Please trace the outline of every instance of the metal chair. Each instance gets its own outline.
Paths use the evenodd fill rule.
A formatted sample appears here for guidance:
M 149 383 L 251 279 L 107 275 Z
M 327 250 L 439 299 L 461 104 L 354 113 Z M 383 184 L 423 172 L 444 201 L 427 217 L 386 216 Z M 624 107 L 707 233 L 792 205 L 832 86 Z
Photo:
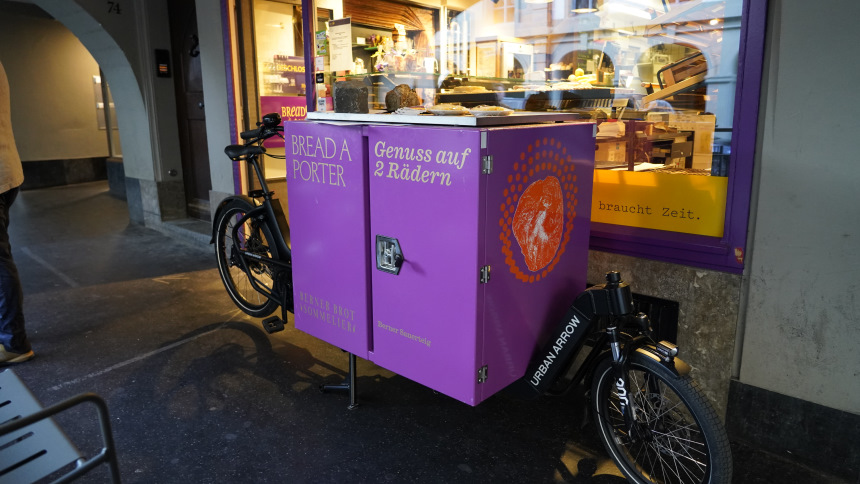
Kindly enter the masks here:
M 108 464 L 113 483 L 120 483 L 120 478 L 117 457 L 110 425 L 107 405 L 101 397 L 92 393 L 81 394 L 46 408 L 42 407 L 31 392 L 11 369 L 0 370 L 0 484 L 18 484 L 35 482 L 63 471 L 53 482 L 58 483 L 70 482 L 104 463 Z M 95 403 L 100 424 L 103 447 L 98 453 L 90 457 L 84 456 L 54 421 L 52 416 L 85 402 Z

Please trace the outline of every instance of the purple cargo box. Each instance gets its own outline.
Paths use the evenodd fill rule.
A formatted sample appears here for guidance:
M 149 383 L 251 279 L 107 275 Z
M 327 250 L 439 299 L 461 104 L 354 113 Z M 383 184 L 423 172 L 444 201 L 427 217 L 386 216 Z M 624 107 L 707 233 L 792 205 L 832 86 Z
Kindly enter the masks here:
M 308 180 L 290 166 L 294 161 L 288 156 L 289 199 L 292 225 L 297 327 L 404 376 L 474 406 L 522 376 L 532 356 L 585 285 L 594 148 L 593 124 L 561 124 L 490 128 L 408 126 L 342 126 L 302 123 L 288 132 L 287 153 L 291 154 L 290 136 L 301 133 L 334 140 L 334 145 L 365 146 L 361 163 L 367 170 L 355 180 L 368 180 L 352 192 L 348 186 L 336 188 Z M 332 331 L 301 308 L 307 293 L 322 301 L 341 301 L 363 311 L 364 320 L 351 319 L 362 338 Z M 331 217 L 340 209 L 352 215 L 340 214 L 334 224 Z M 353 255 L 358 247 L 364 256 Z

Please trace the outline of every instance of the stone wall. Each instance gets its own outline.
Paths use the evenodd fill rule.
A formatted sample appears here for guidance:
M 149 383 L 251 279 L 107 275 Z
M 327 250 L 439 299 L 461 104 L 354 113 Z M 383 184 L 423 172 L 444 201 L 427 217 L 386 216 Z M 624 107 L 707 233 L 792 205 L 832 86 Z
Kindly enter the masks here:
M 742 276 L 738 275 L 590 250 L 589 259 L 588 282 L 595 284 L 603 283 L 605 272 L 613 270 L 621 272 L 623 280 L 631 285 L 635 293 L 666 299 L 679 302 L 678 342 L 680 349 L 679 357 L 693 367 L 692 375 L 717 410 L 719 415 L 725 416 L 734 356 Z

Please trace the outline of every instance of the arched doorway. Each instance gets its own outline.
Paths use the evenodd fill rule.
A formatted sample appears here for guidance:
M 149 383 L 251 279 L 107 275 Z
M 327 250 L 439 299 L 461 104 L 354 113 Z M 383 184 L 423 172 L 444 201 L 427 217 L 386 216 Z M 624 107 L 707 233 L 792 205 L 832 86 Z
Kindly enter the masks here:
M 166 19 L 166 12 L 158 12 L 156 7 L 139 2 L 115 3 L 108 8 L 104 4 L 82 5 L 74 1 L 56 0 L 32 0 L 35 4 L 69 29 L 93 56 L 110 84 L 123 151 L 123 164 L 130 221 L 141 224 L 157 224 L 165 220 L 185 218 L 186 211 L 181 171 L 172 83 L 157 82 L 154 69 L 150 71 L 145 68 L 154 65 L 151 37 L 156 30 L 150 23 L 160 18 Z

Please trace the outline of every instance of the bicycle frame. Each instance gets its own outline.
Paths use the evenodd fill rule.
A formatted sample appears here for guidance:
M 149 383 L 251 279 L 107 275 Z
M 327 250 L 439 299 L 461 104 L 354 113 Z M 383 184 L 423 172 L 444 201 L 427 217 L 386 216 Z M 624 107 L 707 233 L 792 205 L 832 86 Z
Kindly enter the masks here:
M 274 298 L 273 294 L 258 283 L 257 279 L 253 276 L 246 259 L 248 257 L 265 262 L 274 264 L 282 267 L 291 269 L 291 260 L 284 261 L 275 259 L 241 250 L 239 250 L 237 259 L 242 270 L 249 276 L 249 280 L 253 288 L 262 294 L 270 298 Z M 261 205 L 249 212 L 239 219 L 233 228 L 232 236 L 234 240 L 242 240 L 238 232 L 245 222 L 253 218 L 262 218 L 264 223 L 272 219 L 259 216 L 265 213 L 269 218 L 274 216 L 270 203 L 269 206 Z M 277 236 L 273 234 L 275 244 L 286 246 L 285 242 L 282 237 Z
M 591 287 L 579 295 L 569 309 L 551 337 L 533 361 L 526 373 L 526 381 L 537 394 L 546 393 L 558 379 L 568 371 L 574 358 L 580 351 L 587 337 L 593 333 L 592 327 L 597 320 L 603 317 L 616 317 L 627 316 L 633 313 L 632 294 L 628 285 L 621 282 L 619 273 L 612 273 L 616 279 L 603 285 Z M 603 334 L 600 343 L 595 345 L 591 355 L 592 361 L 605 350 L 604 345 L 609 338 L 611 347 L 618 343 L 617 338 L 612 338 L 610 334 Z

